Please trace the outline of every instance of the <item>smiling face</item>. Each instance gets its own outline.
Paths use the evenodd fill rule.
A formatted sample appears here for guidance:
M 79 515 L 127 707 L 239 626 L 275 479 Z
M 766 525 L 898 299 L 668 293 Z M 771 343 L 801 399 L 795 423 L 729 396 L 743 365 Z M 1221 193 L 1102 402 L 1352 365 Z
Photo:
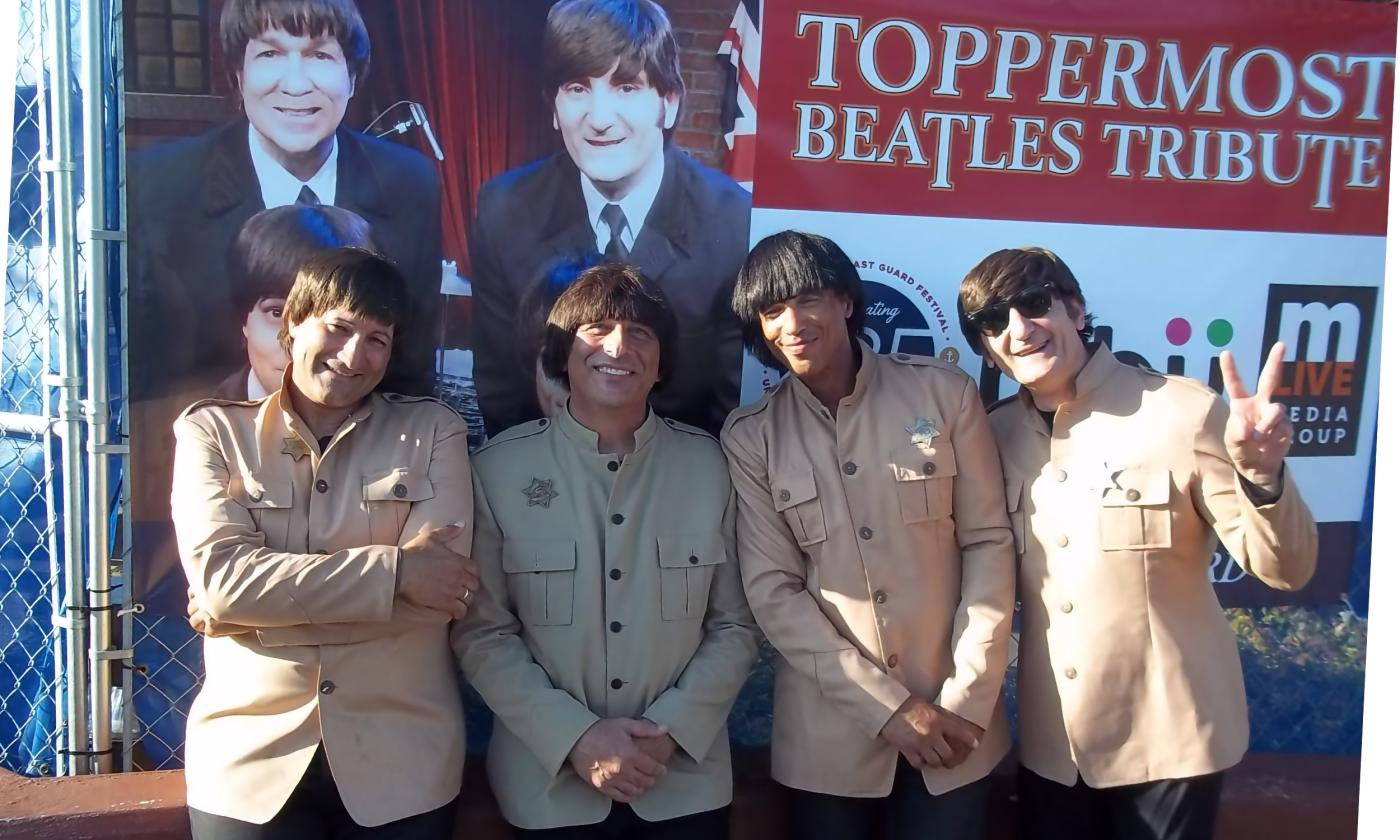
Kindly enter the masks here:
M 663 96 L 648 82 L 644 71 L 636 78 L 618 78 L 616 63 L 602 76 L 574 79 L 561 84 L 555 96 L 553 121 L 572 160 L 605 196 L 615 200 L 624 197 L 651 166 L 661 166 L 665 130 L 673 126 L 678 113 L 679 96 L 674 93 Z
M 260 298 L 247 315 L 243 329 L 249 364 L 254 374 L 266 393 L 272 393 L 281 387 L 282 376 L 288 362 L 288 355 L 278 339 L 286 298 Z
M 296 164 L 310 156 L 318 167 L 328 152 L 331 138 L 343 119 L 349 99 L 354 95 L 355 81 L 349 70 L 342 47 L 330 34 L 314 37 L 293 35 L 281 29 L 271 29 L 248 41 L 238 79 L 244 110 L 265 150 L 287 169 L 302 177 Z
M 656 332 L 646 324 L 630 321 L 610 319 L 583 324 L 577 329 L 567 362 L 568 384 L 574 410 L 581 421 L 587 416 L 616 412 L 629 414 L 644 413 L 648 396 L 659 379 L 661 344 Z
M 1089 355 L 1078 332 L 1084 328 L 1085 318 L 1083 310 L 1076 301 L 1067 300 L 1057 295 L 1047 313 L 1038 317 L 1027 317 L 1014 306 L 1010 308 L 1007 327 L 995 336 L 981 335 L 985 353 L 1005 374 L 1030 390 L 1040 404 L 1042 395 L 1051 398 L 1041 407 L 1051 409 L 1073 395 L 1075 378 L 1086 362 Z
M 842 365 L 852 351 L 846 320 L 852 314 L 853 304 L 848 296 L 830 289 L 820 289 L 778 302 L 763 309 L 758 315 L 764 338 L 773 355 L 784 362 L 793 375 L 804 381 L 818 378 Z
M 331 309 L 318 315 L 313 315 L 289 327 L 292 387 L 300 397 L 320 409 L 350 409 L 359 404 L 382 380 L 389 364 L 395 328 L 371 318 L 340 309 Z

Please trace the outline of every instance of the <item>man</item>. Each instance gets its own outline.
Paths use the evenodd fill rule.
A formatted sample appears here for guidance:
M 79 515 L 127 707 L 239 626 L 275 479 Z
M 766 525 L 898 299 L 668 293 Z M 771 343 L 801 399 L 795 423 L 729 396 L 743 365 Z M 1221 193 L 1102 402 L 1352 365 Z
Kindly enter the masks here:
M 390 263 L 366 251 L 343 247 L 313 257 L 302 267 L 287 299 L 282 337 L 291 358 L 279 391 L 258 401 L 208 400 L 190 407 L 177 422 L 172 508 L 181 557 L 191 590 L 192 623 L 204 632 L 205 681 L 190 710 L 184 759 L 192 830 L 195 840 L 259 838 L 446 838 L 450 835 L 465 753 L 462 708 L 448 638 L 448 620 L 462 617 L 480 585 L 466 551 L 472 531 L 471 480 L 464 421 L 437 400 L 377 392 L 400 341 L 410 305 L 404 279 Z
M 733 300 L 749 346 L 762 361 L 791 373 L 772 393 L 730 415 L 721 438 L 739 499 L 738 546 L 745 588 L 758 624 L 783 658 L 776 664 L 772 768 L 774 779 L 792 789 L 794 837 L 979 838 L 988 774 L 1010 748 L 1000 689 L 1008 659 L 1014 571 L 998 458 L 975 385 L 965 373 L 936 359 L 903 355 L 879 356 L 858 339 L 864 312 L 861 280 L 848 257 L 828 238 L 788 231 L 758 242 L 739 273 Z
M 660 416 L 647 406 L 651 390 L 671 373 L 677 359 L 676 320 L 661 294 L 633 267 L 608 263 L 586 270 L 550 309 L 543 361 L 546 375 L 567 382 L 571 396 L 558 414 L 501 432 L 475 455 L 477 530 L 472 555 L 481 564 L 483 588 L 459 650 L 463 672 L 496 715 L 487 761 L 488 776 L 502 812 L 521 838 L 723 838 L 732 786 L 726 718 L 754 658 L 757 640 L 734 558 L 734 499 L 719 446 L 707 433 Z
M 595 254 L 639 267 L 670 298 L 680 324 L 677 362 L 669 381 L 652 398 L 659 413 L 715 433 L 738 398 L 742 354 L 738 328 L 727 306 L 734 277 L 746 251 L 751 201 L 749 194 L 725 176 L 701 165 L 668 142 L 684 98 L 677 43 L 666 15 L 652 0 L 563 0 L 549 11 L 541 57 L 545 94 L 565 151 L 501 176 L 482 186 L 472 233 L 474 376 L 487 433 L 542 416 L 535 389 L 535 358 L 525 297 L 561 260 L 576 262 Z
M 197 332 L 197 325 L 209 318 L 232 320 L 246 313 L 233 310 L 231 281 L 222 259 L 243 223 L 262 209 L 297 203 L 333 205 L 351 210 L 370 222 L 383 253 L 399 265 L 408 278 L 413 325 L 389 376 L 394 391 L 431 394 L 434 374 L 434 341 L 441 273 L 440 178 L 428 158 L 405 146 L 373 138 L 341 126 L 349 101 L 369 71 L 370 39 L 353 0 L 230 0 L 223 5 L 219 33 L 230 79 L 240 98 L 243 118 L 200 136 L 134 153 L 128 180 L 131 189 L 133 320 L 163 324 L 162 330 L 134 331 L 133 358 L 141 364 L 132 384 L 135 399 L 158 396 L 192 375 L 211 385 L 243 362 L 238 341 Z
M 1026 837 L 1187 840 L 1212 837 L 1224 770 L 1239 761 L 1248 744 L 1248 723 L 1237 643 L 1207 577 L 1214 551 L 1220 542 L 1241 567 L 1272 587 L 1291 590 L 1306 584 L 1316 564 L 1316 526 L 1283 463 L 1293 432 L 1283 407 L 1268 400 L 1279 373 L 1284 346 L 1274 345 L 1254 396 L 1246 391 L 1228 351 L 1220 359 L 1231 406 L 1194 381 L 1119 363 L 1107 347 L 1088 345 L 1091 321 L 1078 281 L 1062 260 L 1040 247 L 993 252 L 963 279 L 958 301 L 960 325 L 971 347 L 1023 387 L 989 413 L 1005 467 L 1007 498 L 1019 557 L 1022 629 L 1019 650 L 1020 799 Z
M 227 377 L 211 395 L 232 400 L 259 399 L 279 389 L 288 358 L 280 338 L 287 295 L 301 265 L 310 257 L 329 248 L 351 246 L 374 249 L 368 224 L 354 212 L 326 205 L 290 205 L 268 209 L 255 214 L 240 229 L 232 247 L 232 299 L 235 313 L 241 313 L 241 329 L 247 362 Z

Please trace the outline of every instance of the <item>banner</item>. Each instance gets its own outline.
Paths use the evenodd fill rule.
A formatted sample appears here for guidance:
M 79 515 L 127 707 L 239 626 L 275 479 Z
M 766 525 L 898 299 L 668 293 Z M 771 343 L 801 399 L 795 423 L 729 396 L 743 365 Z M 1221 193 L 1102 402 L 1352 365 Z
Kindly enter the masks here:
M 680 73 L 602 89 L 562 83 L 560 67 L 597 60 L 545 42 L 549 0 L 307 0 L 307 15 L 271 21 L 252 0 L 140 3 L 126 11 L 131 469 L 135 595 L 153 612 L 183 614 L 186 591 L 168 519 L 173 420 L 198 399 L 256 399 L 278 387 L 287 360 L 276 339 L 293 255 L 335 244 L 363 244 L 386 253 L 408 276 L 415 307 L 386 386 L 440 396 L 467 418 L 475 447 L 491 433 L 556 411 L 566 393 L 536 366 L 545 312 L 580 268 L 620 252 L 664 289 L 681 319 L 681 363 L 655 401 L 659 412 L 716 432 L 729 411 L 778 379 L 743 353 L 728 303 L 734 277 L 751 242 L 788 227 L 831 235 L 858 263 L 868 290 L 867 338 L 878 351 L 933 354 L 965 366 L 989 403 L 1014 388 L 968 349 L 956 325 L 955 290 L 966 271 L 995 248 L 1038 244 L 1060 253 L 1082 282 L 1101 337 L 1122 357 L 1220 386 L 1218 354 L 1231 349 L 1251 377 L 1274 339 L 1290 344 L 1283 392 L 1298 431 L 1290 467 L 1322 527 L 1322 560 L 1304 593 L 1279 593 L 1256 584 L 1222 553 L 1211 572 L 1227 605 L 1334 600 L 1346 587 L 1375 429 L 1377 324 L 1389 174 L 1395 9 L 1372 3 L 1302 0 L 1264 5 L 1192 1 L 1164 8 L 1086 0 L 1056 7 L 1020 0 L 975 9 L 947 0 L 664 2 L 672 29 L 659 43 L 678 54 Z M 622 208 L 618 228 L 590 221 L 604 202 Z
M 1335 600 L 1346 591 L 1375 433 L 1378 305 L 1384 258 L 1396 15 L 1391 7 L 1345 2 L 1130 4 L 1087 1 L 1052 7 L 1023 0 L 974 7 L 948 0 L 835 0 L 822 4 L 766 0 L 751 242 L 787 228 L 831 236 L 854 258 L 868 289 L 867 337 L 878 351 L 930 354 L 964 365 L 989 402 L 1016 389 L 970 350 L 956 326 L 956 293 L 964 273 L 997 248 L 1034 245 L 1056 251 L 1079 277 L 1101 338 L 1123 359 L 1202 380 L 1220 391 L 1219 353 L 1231 350 L 1251 383 L 1274 340 L 1289 343 L 1281 400 L 1297 429 L 1289 467 L 1319 523 L 1321 552 L 1316 576 L 1303 593 L 1281 593 L 1260 585 L 1221 551 L 1210 573 L 1225 605 Z M 744 386 L 748 400 L 777 375 L 751 363 Z

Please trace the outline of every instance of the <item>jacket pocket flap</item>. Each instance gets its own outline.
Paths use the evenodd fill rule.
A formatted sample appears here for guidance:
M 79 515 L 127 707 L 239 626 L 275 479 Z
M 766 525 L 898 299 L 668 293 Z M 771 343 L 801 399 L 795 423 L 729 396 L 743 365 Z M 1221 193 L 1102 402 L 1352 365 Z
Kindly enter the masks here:
M 575 542 L 571 540 L 532 540 L 528 541 L 510 540 L 504 544 L 502 560 L 503 571 L 507 573 L 517 573 L 573 570 L 576 564 Z
M 778 476 L 774 481 L 771 488 L 776 511 L 782 511 L 817 497 L 813 471 L 809 468 L 789 472 Z
M 239 504 L 248 509 L 290 508 L 292 504 L 293 494 L 290 480 L 268 477 L 258 477 L 247 474 L 235 474 L 230 477 L 228 491 L 231 498 Z
M 694 566 L 708 566 L 722 564 L 726 558 L 722 539 L 719 534 L 702 534 L 698 535 L 662 535 L 657 537 L 659 566 L 669 568 L 684 568 Z
M 933 449 L 926 449 L 914 447 L 899 447 L 891 452 L 890 459 L 896 481 L 907 481 L 926 480 L 936 478 L 947 478 L 957 475 L 956 461 L 952 447 L 946 444 Z
M 1170 491 L 1170 471 L 1163 469 L 1139 468 L 1125 468 L 1114 475 L 1116 486 L 1110 486 L 1105 492 L 1101 504 L 1106 507 L 1166 505 L 1169 501 Z
M 434 494 L 431 483 L 425 474 L 413 472 L 405 468 L 395 468 L 386 473 L 363 476 L 363 500 L 368 501 L 396 501 L 417 502 L 432 498 Z

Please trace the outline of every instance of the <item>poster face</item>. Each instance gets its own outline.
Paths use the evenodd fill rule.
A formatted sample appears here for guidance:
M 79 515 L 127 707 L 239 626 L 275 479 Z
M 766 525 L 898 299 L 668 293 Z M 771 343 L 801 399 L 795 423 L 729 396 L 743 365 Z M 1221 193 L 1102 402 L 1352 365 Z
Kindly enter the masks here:
M 160 1 L 132 7 L 127 34 L 130 255 L 130 400 L 136 589 L 154 612 L 184 613 L 185 595 L 168 512 L 174 419 L 198 399 L 257 400 L 279 388 L 288 361 L 279 341 L 284 300 L 301 260 L 323 247 L 356 244 L 383 252 L 404 272 L 412 304 L 410 321 L 398 327 L 385 390 L 440 396 L 467 419 L 476 446 L 489 434 L 556 411 L 567 391 L 536 370 L 544 318 L 561 289 L 587 265 L 618 256 L 636 265 L 665 291 L 682 324 L 677 369 L 653 400 L 660 412 L 715 432 L 738 401 L 741 353 L 737 324 L 728 311 L 729 290 L 748 245 L 750 194 L 717 168 L 721 162 L 716 49 L 733 10 L 686 21 L 686 33 L 664 32 L 654 55 L 622 42 L 601 51 L 587 39 L 546 46 L 545 21 L 551 2 L 498 0 L 480 3 L 319 0 L 268 6 L 250 0 Z M 604 203 L 621 208 L 617 233 L 596 221 Z
M 1262 18 L 1227 4 L 1152 5 L 1093 3 L 1051 13 L 1036 3 L 873 2 L 812 4 L 766 2 L 751 241 L 788 228 L 829 235 L 846 249 L 860 271 L 867 290 L 866 337 L 878 351 L 932 354 L 960 364 L 978 381 L 987 402 L 1015 393 L 1013 384 L 973 352 L 956 326 L 956 294 L 966 272 L 995 249 L 1035 245 L 1057 253 L 1078 277 L 1102 339 L 1124 360 L 1222 387 L 1218 357 L 1229 349 L 1251 384 L 1274 340 L 1288 343 L 1280 400 L 1297 430 L 1288 466 L 1320 525 L 1318 574 L 1302 594 L 1269 591 L 1219 551 L 1210 574 L 1227 606 L 1331 599 L 1346 591 L 1373 444 L 1378 378 L 1375 358 L 1388 186 L 1395 15 L 1372 4 L 1285 3 Z M 745 380 L 746 400 L 777 376 L 754 366 Z

